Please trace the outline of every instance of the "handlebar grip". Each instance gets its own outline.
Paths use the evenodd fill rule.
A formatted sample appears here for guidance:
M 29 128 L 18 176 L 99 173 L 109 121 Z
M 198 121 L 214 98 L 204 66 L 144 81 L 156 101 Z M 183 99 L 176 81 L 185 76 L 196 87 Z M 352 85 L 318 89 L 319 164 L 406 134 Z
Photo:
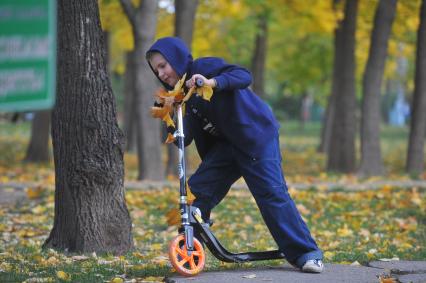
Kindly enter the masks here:
M 198 87 L 202 87 L 204 84 L 204 80 L 200 78 L 196 79 L 196 86 Z

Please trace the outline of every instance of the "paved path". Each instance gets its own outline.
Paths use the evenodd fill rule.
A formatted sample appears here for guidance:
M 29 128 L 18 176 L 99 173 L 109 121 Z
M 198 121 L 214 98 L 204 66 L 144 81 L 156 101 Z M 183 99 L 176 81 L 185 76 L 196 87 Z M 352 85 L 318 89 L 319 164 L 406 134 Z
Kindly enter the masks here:
M 304 190 L 316 187 L 317 188 L 323 188 L 327 190 L 334 190 L 343 188 L 348 191 L 369 190 L 380 189 L 384 186 L 389 186 L 403 188 L 410 188 L 414 187 L 421 188 L 426 188 L 426 180 L 378 180 L 376 181 L 371 181 L 352 183 L 343 181 L 329 182 L 299 183 L 288 183 L 288 186 L 300 190 Z M 179 185 L 178 181 L 157 181 L 145 180 L 143 181 L 125 181 L 124 185 L 127 189 L 140 190 L 153 190 L 166 187 L 178 187 Z M 19 189 L 24 189 L 30 187 L 46 186 L 39 182 L 8 182 L 6 183 L 0 183 L 0 189 L 8 188 Z M 243 181 L 238 181 L 231 187 L 238 189 L 248 188 Z M 46 187 L 53 187 L 51 184 Z
M 0 186 L 0 206 L 6 204 L 13 204 L 17 202 L 22 201 L 27 199 L 26 191 L 23 189 L 5 188 L 1 188 Z
M 173 283 L 222 283 L 226 282 L 239 283 L 262 283 L 269 282 L 292 283 L 331 283 L 335 282 L 360 283 L 376 283 L 380 282 L 380 277 L 391 277 L 398 281 L 394 282 L 409 283 L 409 282 L 418 283 L 426 283 L 426 261 L 394 261 L 390 262 L 371 262 L 368 267 L 364 266 L 359 266 L 332 264 L 325 264 L 325 269 L 323 273 L 319 274 L 311 274 L 303 273 L 288 265 L 284 265 L 281 267 L 273 267 L 261 269 L 250 269 L 226 271 L 205 272 L 201 273 L 195 277 L 186 278 L 181 276 L 175 276 L 166 278 L 166 282 Z

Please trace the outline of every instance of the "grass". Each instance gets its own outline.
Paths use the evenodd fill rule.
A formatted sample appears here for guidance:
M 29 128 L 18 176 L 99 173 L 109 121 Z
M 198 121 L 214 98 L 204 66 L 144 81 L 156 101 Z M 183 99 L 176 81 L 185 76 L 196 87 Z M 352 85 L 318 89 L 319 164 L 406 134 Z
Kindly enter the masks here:
M 133 234 L 135 243 L 135 250 L 122 257 L 115 257 L 111 255 L 88 255 L 86 260 L 74 260 L 72 256 L 63 254 L 50 250 L 41 250 L 40 246 L 49 233 L 53 218 L 53 192 L 47 192 L 38 199 L 17 206 L 0 208 L 0 229 L 2 233 L 0 240 L 0 282 L 21 282 L 29 278 L 50 278 L 58 281 L 58 270 L 70 275 L 73 282 L 105 282 L 121 276 L 127 280 L 153 277 L 157 280 L 173 274 L 167 258 L 167 245 L 172 238 L 177 235 L 177 227 L 168 227 L 165 214 L 177 205 L 178 196 L 176 188 L 163 188 L 158 190 L 148 191 L 128 191 L 126 195 L 134 226 Z M 383 258 L 398 258 L 406 260 L 426 260 L 426 190 L 390 188 L 385 187 L 379 190 L 356 192 L 333 192 L 314 189 L 302 191 L 289 190 L 302 215 L 308 224 L 320 247 L 324 250 L 326 262 L 341 263 L 351 263 L 355 261 L 362 263 Z M 228 196 L 214 211 L 212 218 L 216 221 L 212 229 L 223 245 L 233 252 L 255 251 L 277 249 L 264 224 L 253 199 L 247 190 L 233 189 Z M 225 264 L 216 259 L 209 253 L 207 257 L 206 271 L 254 267 L 282 264 L 280 260 L 238 264 Z

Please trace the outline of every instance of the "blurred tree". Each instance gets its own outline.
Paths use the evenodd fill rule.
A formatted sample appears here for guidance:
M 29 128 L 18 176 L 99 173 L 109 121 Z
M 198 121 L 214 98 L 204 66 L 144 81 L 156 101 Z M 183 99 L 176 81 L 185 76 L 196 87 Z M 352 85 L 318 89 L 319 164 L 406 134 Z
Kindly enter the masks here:
M 105 50 L 100 23 L 98 5 L 96 0 L 78 0 L 74 1 L 62 0 L 58 2 L 58 53 L 57 98 L 52 117 L 52 137 L 54 153 L 56 186 L 55 193 L 55 208 L 54 225 L 43 247 L 73 252 L 109 252 L 122 255 L 132 249 L 131 220 L 126 204 L 124 194 L 123 136 L 117 124 L 115 102 L 111 87 L 104 55 Z
M 426 0 L 423 0 L 420 9 L 420 23 L 418 27 L 415 78 L 415 84 L 414 95 L 412 105 L 412 115 L 410 127 L 410 132 L 408 149 L 406 167 L 407 172 L 418 174 L 424 171 L 424 146 L 426 130 L 426 79 L 425 81 L 426 75 Z
M 134 68 L 132 68 L 134 61 L 132 56 L 133 42 L 131 27 L 123 10 L 119 1 L 103 0 L 99 0 L 99 6 L 103 33 L 108 35 L 108 40 L 106 37 L 107 47 L 107 56 L 109 71 L 123 81 L 121 85 L 123 89 L 116 89 L 115 94 L 118 99 L 122 97 L 123 105 L 118 104 L 118 110 L 122 115 L 122 127 L 125 139 L 125 151 L 136 150 L 136 145 L 135 104 L 133 100 Z
M 46 110 L 42 111 L 36 111 L 32 121 L 31 136 L 29 144 L 27 150 L 26 155 L 23 161 L 28 162 L 46 162 L 50 161 L 49 146 L 50 128 L 51 114 L 51 110 Z
M 341 33 L 340 44 L 341 50 L 337 51 L 341 55 L 336 57 L 337 61 L 335 66 L 338 65 L 339 72 L 333 72 L 333 84 L 336 80 L 336 90 L 334 100 L 334 115 L 332 124 L 330 146 L 328 152 L 327 169 L 333 171 L 345 172 L 346 173 L 353 172 L 355 168 L 355 138 L 356 126 L 355 113 L 356 109 L 355 92 L 355 39 L 356 21 L 358 5 L 358 0 L 346 0 L 344 18 L 338 29 Z
M 362 114 L 361 119 L 361 161 L 359 173 L 364 176 L 381 175 L 385 172 L 382 158 L 380 144 L 380 121 L 381 123 L 380 103 L 382 80 L 385 67 L 385 63 L 387 55 L 388 42 L 395 15 L 397 0 L 380 0 L 376 12 L 373 30 L 371 34 L 371 42 L 368 60 L 365 70 L 363 80 Z
M 197 8 L 199 0 L 175 0 L 175 36 L 180 37 L 185 43 L 191 50 L 194 27 L 194 22 Z M 173 144 L 167 144 L 167 155 L 166 176 L 176 176 L 177 161 L 178 159 L 176 146 Z M 163 129 L 163 140 L 167 135 L 167 131 L 165 127 Z M 188 154 L 184 157 L 187 158 Z
M 328 99 L 325 114 L 323 118 L 322 124 L 320 146 L 319 144 L 318 151 L 321 152 L 328 153 L 330 149 L 331 137 L 333 123 L 334 119 L 335 105 L 336 96 L 338 95 L 340 81 L 338 78 L 339 75 L 343 66 L 342 63 L 344 59 L 342 58 L 343 54 L 343 28 L 342 30 L 343 19 L 339 20 L 338 24 L 335 28 L 334 33 L 334 40 L 333 69 L 332 84 L 331 93 Z M 339 5 L 343 1 L 339 0 L 332 0 L 334 10 L 337 10 Z
M 137 7 L 132 4 L 131 0 L 119 0 L 131 24 L 134 41 L 134 46 L 133 55 L 135 71 L 134 75 L 135 79 L 134 89 L 133 93 L 137 96 L 134 99 L 136 109 L 137 143 L 139 170 L 138 179 L 143 179 L 160 180 L 164 179 L 164 168 L 162 159 L 161 148 L 162 143 L 161 138 L 159 121 L 152 118 L 148 110 L 153 102 L 153 96 L 157 88 L 156 79 L 145 59 L 146 52 L 154 41 L 157 20 L 158 0 L 143 0 Z
M 175 36 L 180 37 L 188 46 L 191 49 L 194 28 L 194 22 L 197 8 L 199 0 L 175 0 Z
M 126 63 L 124 76 L 123 78 L 124 82 L 123 93 L 124 97 L 123 114 L 123 130 L 125 135 L 126 141 L 126 151 L 137 151 L 137 136 L 136 119 L 137 115 L 136 113 L 137 109 L 135 101 L 136 94 L 134 92 L 135 89 L 134 86 L 136 82 L 135 71 L 135 66 L 138 59 L 133 51 L 127 51 L 125 57 L 126 55 Z
M 264 76 L 267 51 L 268 25 L 269 11 L 267 7 L 263 7 L 262 11 L 256 15 L 257 19 L 257 31 L 256 33 L 254 50 L 252 58 L 251 69 L 253 77 L 253 81 L 252 86 L 255 93 L 262 97 L 265 97 Z

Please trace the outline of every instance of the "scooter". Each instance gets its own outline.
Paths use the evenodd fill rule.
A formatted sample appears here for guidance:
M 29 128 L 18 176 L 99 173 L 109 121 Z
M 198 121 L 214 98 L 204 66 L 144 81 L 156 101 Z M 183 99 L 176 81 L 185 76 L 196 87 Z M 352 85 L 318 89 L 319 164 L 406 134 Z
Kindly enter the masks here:
M 176 105 L 175 111 L 177 118 L 177 127 L 174 136 L 177 142 L 179 154 L 178 169 L 180 185 L 180 203 L 179 201 L 181 220 L 181 225 L 178 230 L 179 234 L 170 242 L 168 252 L 171 263 L 178 273 L 184 276 L 194 276 L 201 272 L 204 268 L 206 259 L 204 247 L 200 240 L 202 240 L 207 247 L 216 258 L 225 262 L 243 263 L 244 262 L 266 260 L 280 259 L 284 258 L 284 254 L 278 250 L 240 253 L 231 253 L 221 245 L 210 229 L 210 223 L 205 223 L 201 217 L 201 213 L 199 209 L 189 204 L 187 198 L 185 157 L 182 104 L 180 103 Z M 201 87 L 204 81 L 200 79 L 196 81 L 197 87 Z M 197 239 L 194 234 L 199 235 L 203 239 Z

